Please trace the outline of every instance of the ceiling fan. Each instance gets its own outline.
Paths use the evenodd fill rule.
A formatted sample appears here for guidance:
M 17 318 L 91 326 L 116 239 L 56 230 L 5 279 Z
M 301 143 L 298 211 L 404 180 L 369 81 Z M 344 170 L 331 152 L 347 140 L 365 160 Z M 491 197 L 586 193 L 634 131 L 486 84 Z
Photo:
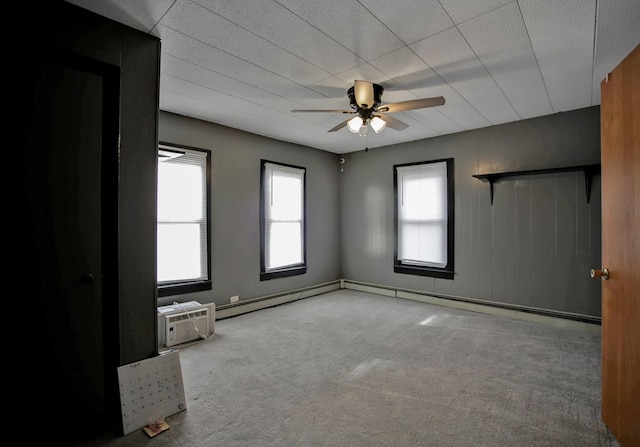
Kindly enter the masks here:
M 299 109 L 292 110 L 292 112 L 321 112 L 351 114 L 357 115 L 348 119 L 328 130 L 328 132 L 334 132 L 344 127 L 348 128 L 351 132 L 366 135 L 369 123 L 377 134 L 387 126 L 396 130 L 402 130 L 408 127 L 406 123 L 387 114 L 443 105 L 446 101 L 442 96 L 404 101 L 381 105 L 381 99 L 384 89 L 381 85 L 362 80 L 356 80 L 353 86 L 348 89 L 348 95 L 350 102 L 351 110 L 333 110 L 313 109 L 309 110 Z

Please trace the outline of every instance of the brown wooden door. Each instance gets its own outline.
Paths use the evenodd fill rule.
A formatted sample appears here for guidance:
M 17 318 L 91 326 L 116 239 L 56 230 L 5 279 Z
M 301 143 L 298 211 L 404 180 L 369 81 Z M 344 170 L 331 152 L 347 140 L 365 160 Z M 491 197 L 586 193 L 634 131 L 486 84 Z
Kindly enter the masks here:
M 638 46 L 601 82 L 601 125 L 602 199 L 602 269 L 607 268 L 610 277 L 602 282 L 602 419 L 622 447 L 640 447 L 640 46 Z

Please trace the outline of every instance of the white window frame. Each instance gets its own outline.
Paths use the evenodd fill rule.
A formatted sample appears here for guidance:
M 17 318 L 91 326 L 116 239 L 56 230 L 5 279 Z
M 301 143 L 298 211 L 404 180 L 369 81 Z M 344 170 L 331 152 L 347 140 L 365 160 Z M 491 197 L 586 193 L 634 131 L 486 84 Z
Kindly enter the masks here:
M 395 210 L 395 242 L 394 272 L 453 279 L 454 271 L 454 232 L 453 159 L 438 160 L 394 166 Z
M 210 208 L 209 203 L 210 151 L 202 149 L 165 143 L 160 143 L 158 149 L 158 185 L 157 242 L 158 296 L 167 296 L 211 289 L 210 246 Z M 164 244 L 161 239 L 172 226 L 175 230 L 181 226 L 191 229 L 182 233 L 192 241 L 197 238 L 197 245 L 177 254 L 182 247 L 176 241 L 176 235 Z M 190 177 L 196 183 L 181 182 L 162 173 L 167 166 L 178 168 L 189 168 L 198 174 Z M 199 199 L 192 207 L 184 210 L 185 215 L 173 211 L 178 208 L 185 195 Z M 190 270 L 180 272 L 180 268 L 186 264 L 192 266 Z M 185 263 L 185 257 L 190 258 L 190 263 Z M 173 276 L 166 272 L 173 270 Z M 174 247 L 169 248 L 173 241 Z M 162 194 L 166 194 L 163 201 Z
M 261 266 L 260 279 L 265 280 L 302 274 L 306 273 L 306 168 L 265 160 L 261 160 Z M 287 182 L 288 186 L 278 186 L 282 182 Z M 275 232 L 276 227 L 280 227 L 281 231 Z M 295 203 L 285 203 L 293 199 Z M 283 231 L 287 226 L 289 231 Z M 279 251 L 277 244 L 281 244 Z

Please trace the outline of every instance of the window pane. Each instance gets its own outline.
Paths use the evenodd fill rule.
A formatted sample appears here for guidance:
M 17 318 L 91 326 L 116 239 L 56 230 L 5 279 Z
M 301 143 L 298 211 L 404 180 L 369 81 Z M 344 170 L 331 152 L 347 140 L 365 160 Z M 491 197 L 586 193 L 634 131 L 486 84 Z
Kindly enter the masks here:
M 158 225 L 158 281 L 192 279 L 201 277 L 200 237 L 201 229 L 200 225 L 196 224 L 170 224 L 164 223 Z
M 446 218 L 446 179 L 441 177 L 423 176 L 410 176 L 409 178 L 405 178 L 403 195 L 402 199 L 403 201 L 401 210 L 403 219 L 418 219 L 422 220 L 431 219 L 441 219 Z
M 405 223 L 402 224 L 399 242 L 399 251 L 402 255 L 400 257 L 405 261 L 423 263 L 442 267 L 446 265 L 447 246 L 446 248 L 447 235 L 446 223 Z
M 302 191 L 302 182 L 300 178 L 296 178 L 289 176 L 283 176 L 275 172 L 272 178 L 272 182 L 270 218 L 274 220 L 300 220 L 302 215 L 302 201 L 301 197 Z
M 158 165 L 158 219 L 162 221 L 179 221 L 198 220 L 203 218 L 203 170 L 202 166 L 163 162 Z
M 268 233 L 268 257 L 266 261 L 266 268 L 273 268 L 302 263 L 302 232 L 300 223 L 291 223 L 273 222 L 269 224 Z

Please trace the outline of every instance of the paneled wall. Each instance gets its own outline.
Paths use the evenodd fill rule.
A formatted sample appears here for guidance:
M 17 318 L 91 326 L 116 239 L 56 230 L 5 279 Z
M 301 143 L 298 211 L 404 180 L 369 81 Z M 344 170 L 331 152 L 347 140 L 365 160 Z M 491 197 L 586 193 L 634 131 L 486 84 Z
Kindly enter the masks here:
M 178 301 L 194 300 L 204 303 L 229 304 L 231 296 L 239 295 L 240 301 L 298 289 L 340 279 L 339 160 L 339 156 L 327 152 L 296 145 L 161 111 L 159 125 L 159 139 L 163 141 L 211 150 L 212 160 L 211 199 L 212 261 L 213 290 L 174 297 L 159 298 L 160 305 Z M 259 214 L 260 192 L 260 159 L 306 167 L 307 209 L 307 273 L 297 276 L 260 281 L 260 227 Z
M 600 317 L 600 282 L 589 278 L 589 269 L 600 266 L 601 246 L 601 228 L 600 175 L 593 177 L 590 203 L 587 203 L 585 181 L 582 171 L 515 177 L 496 182 L 493 206 L 488 183 L 474 178 L 472 174 L 540 169 L 600 163 L 600 135 L 599 106 L 424 140 L 348 154 L 341 180 L 342 277 L 350 280 L 393 287 Z M 453 280 L 439 279 L 394 273 L 393 165 L 439 159 L 454 157 L 455 169 L 455 275 Z
M 178 297 L 182 301 L 191 299 L 227 305 L 231 296 L 239 295 L 241 300 L 269 295 L 335 280 L 339 278 L 399 288 L 600 317 L 600 283 L 589 278 L 589 270 L 600 265 L 600 175 L 593 177 L 590 203 L 587 203 L 583 172 L 571 172 L 509 178 L 495 183 L 494 203 L 490 203 L 489 183 L 473 178 L 473 174 L 515 170 L 527 170 L 600 163 L 599 107 L 590 108 L 424 140 L 347 154 L 343 172 L 339 172 L 338 155 L 270 139 L 201 121 L 161 112 L 159 126 L 160 140 L 212 150 L 212 219 L 213 291 Z M 455 276 L 453 281 L 393 273 L 393 165 L 453 157 L 455 165 Z M 306 275 L 259 282 L 259 162 L 261 158 L 307 167 L 308 219 L 308 271 Z M 160 305 L 172 302 L 176 297 L 160 298 Z

